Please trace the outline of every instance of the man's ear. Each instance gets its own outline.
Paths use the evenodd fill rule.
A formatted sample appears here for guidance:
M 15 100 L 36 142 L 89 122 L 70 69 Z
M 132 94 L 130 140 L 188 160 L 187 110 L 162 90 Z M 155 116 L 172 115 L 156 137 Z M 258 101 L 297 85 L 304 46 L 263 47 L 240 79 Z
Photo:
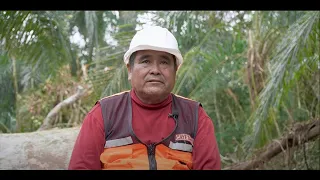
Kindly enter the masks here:
M 132 77 L 130 64 L 125 65 L 127 66 L 128 76 L 128 80 L 131 80 L 131 75 Z

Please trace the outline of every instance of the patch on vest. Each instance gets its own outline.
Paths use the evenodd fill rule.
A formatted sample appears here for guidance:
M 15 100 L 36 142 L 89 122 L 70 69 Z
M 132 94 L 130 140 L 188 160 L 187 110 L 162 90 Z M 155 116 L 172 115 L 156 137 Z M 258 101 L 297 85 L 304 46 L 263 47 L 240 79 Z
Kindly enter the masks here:
M 192 146 L 194 141 L 194 140 L 190 135 L 186 134 L 176 134 L 175 137 L 175 141 L 186 141 L 190 143 Z

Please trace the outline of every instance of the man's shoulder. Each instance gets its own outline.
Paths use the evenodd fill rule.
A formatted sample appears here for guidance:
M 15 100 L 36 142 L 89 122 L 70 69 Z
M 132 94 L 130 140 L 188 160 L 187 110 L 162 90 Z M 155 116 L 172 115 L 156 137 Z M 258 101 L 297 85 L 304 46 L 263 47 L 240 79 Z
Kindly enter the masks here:
M 90 114 L 94 114 L 98 112 L 96 111 L 100 109 L 97 108 L 100 108 L 100 103 L 96 103 L 90 110 L 88 113 L 88 116 Z
M 173 95 L 179 99 L 180 100 L 187 102 L 199 103 L 199 102 L 193 99 L 185 97 L 180 95 L 174 94 L 172 92 L 172 96 Z
M 104 97 L 97 101 L 99 102 L 106 101 L 121 97 L 122 96 L 126 95 L 131 91 L 127 90 L 129 91 L 124 91 L 114 94 L 107 96 Z
M 124 95 L 129 93 L 129 91 L 124 91 L 108 96 L 106 96 L 102 98 L 97 101 L 96 102 L 94 106 L 89 112 L 89 113 L 93 113 L 93 112 L 97 111 L 97 108 L 101 108 L 101 104 L 102 102 L 104 103 L 110 100 L 112 100 L 121 96 L 125 96 Z

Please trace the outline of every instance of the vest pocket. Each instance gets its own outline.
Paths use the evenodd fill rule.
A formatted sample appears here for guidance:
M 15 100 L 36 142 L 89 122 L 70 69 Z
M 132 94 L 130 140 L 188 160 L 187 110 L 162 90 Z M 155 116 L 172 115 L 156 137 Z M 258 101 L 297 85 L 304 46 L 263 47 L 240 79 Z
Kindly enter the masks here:
M 183 154 L 181 153 L 176 153 L 172 152 L 168 154 L 168 159 L 173 161 L 175 162 L 172 168 L 174 170 L 190 170 L 192 166 L 192 157 L 188 154 L 190 153 L 184 152 Z
M 101 153 L 100 159 L 103 164 L 103 169 L 120 170 L 137 169 L 135 170 L 149 169 L 149 165 L 147 151 L 146 147 L 142 144 L 131 144 L 133 145 L 119 146 L 121 147 L 106 148 L 102 154 Z
M 156 158 L 157 160 L 157 169 L 160 170 L 189 170 L 190 168 L 182 161 L 175 160 L 168 158 L 162 158 L 158 157 Z
M 177 161 L 173 167 L 172 169 L 175 170 L 190 170 L 190 169 L 185 163 L 178 161 Z
M 186 152 L 179 150 L 175 150 L 165 146 L 166 145 L 161 144 L 157 146 L 156 153 L 156 157 L 158 169 L 162 169 L 181 170 L 190 170 L 192 167 L 192 155 L 190 152 Z
M 104 169 L 112 169 L 116 170 L 127 169 L 132 169 L 132 165 L 131 164 L 128 160 L 132 159 L 132 156 L 133 152 L 131 148 L 121 147 L 117 148 L 109 148 L 104 150 L 100 157 L 101 162 L 103 163 Z

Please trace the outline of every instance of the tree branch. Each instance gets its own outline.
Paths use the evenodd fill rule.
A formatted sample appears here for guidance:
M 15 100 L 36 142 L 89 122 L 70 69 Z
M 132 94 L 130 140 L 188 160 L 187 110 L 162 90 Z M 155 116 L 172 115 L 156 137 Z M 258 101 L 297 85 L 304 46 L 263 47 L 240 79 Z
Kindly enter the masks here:
M 74 103 L 75 102 L 85 95 L 86 90 L 81 86 L 78 86 L 77 88 L 77 92 L 73 95 L 69 97 L 55 106 L 48 114 L 43 123 L 37 131 L 45 130 L 50 129 L 52 125 L 53 117 L 55 117 L 63 107 L 67 106 Z
M 313 140 L 319 136 L 320 134 L 320 119 L 317 119 L 305 124 L 303 124 L 299 123 L 295 125 L 294 126 L 289 133 L 288 133 L 278 140 L 273 140 L 273 142 L 266 146 L 265 150 L 256 158 L 253 159 L 245 162 L 235 164 L 225 168 L 223 169 L 230 170 L 250 170 L 258 168 L 266 162 L 270 160 L 274 157 L 288 148 L 290 148 Z

